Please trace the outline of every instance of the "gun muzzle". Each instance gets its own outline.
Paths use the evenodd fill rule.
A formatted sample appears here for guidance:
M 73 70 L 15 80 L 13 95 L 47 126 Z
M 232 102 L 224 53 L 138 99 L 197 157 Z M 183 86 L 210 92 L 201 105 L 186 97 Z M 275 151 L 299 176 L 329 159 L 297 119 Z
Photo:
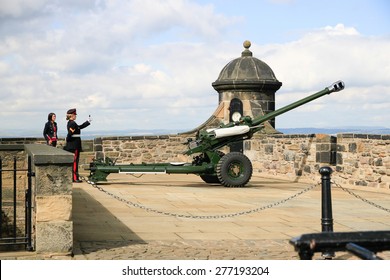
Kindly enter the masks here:
M 345 87 L 345 85 L 343 81 L 340 80 L 334 83 L 330 86 L 329 85 L 328 89 L 330 93 L 333 92 L 337 92 L 343 90 Z

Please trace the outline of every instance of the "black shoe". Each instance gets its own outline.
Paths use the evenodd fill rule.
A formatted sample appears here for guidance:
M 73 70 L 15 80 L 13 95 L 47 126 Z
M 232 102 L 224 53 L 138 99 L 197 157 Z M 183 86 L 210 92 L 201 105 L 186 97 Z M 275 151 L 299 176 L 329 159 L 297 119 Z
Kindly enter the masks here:
M 74 183 L 82 183 L 83 181 L 78 179 L 77 180 L 73 180 Z

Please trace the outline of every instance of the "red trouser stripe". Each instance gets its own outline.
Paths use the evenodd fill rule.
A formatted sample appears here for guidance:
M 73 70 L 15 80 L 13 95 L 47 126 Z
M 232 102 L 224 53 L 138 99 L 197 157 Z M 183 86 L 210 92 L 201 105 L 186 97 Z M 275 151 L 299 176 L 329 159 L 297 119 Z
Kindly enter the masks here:
M 77 175 L 78 177 L 78 161 L 79 151 L 80 150 L 76 149 L 74 154 L 73 169 L 73 180 L 78 180 Z

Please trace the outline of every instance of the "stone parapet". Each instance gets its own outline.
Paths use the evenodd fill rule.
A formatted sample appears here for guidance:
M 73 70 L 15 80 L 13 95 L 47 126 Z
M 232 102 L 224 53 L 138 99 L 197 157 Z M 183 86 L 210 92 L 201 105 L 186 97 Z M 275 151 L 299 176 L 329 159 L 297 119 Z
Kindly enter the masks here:
M 260 173 L 264 175 L 288 178 L 289 180 L 308 179 L 314 178 L 315 180 L 319 177 L 312 175 L 318 171 L 321 164 L 317 160 L 321 159 L 325 161 L 325 155 L 330 153 L 330 139 L 322 135 L 309 134 L 291 135 L 278 134 L 276 135 L 256 135 L 250 140 L 245 141 L 245 153 L 252 162 L 254 172 Z M 329 149 L 326 151 L 326 145 L 328 145 Z M 329 165 L 329 161 L 323 163 Z
M 390 189 L 390 135 L 355 134 L 337 134 L 337 163 L 336 167 L 337 175 L 341 183 L 360 186 L 364 186 Z
M 344 184 L 385 188 L 390 188 L 389 164 L 390 144 L 390 135 L 351 134 L 341 134 L 334 136 L 323 134 L 279 134 L 271 135 L 257 134 L 252 139 L 244 141 L 244 152 L 252 162 L 254 172 L 259 173 L 263 176 L 279 177 L 284 179 L 318 182 L 318 169 L 323 166 L 330 166 L 334 171 L 333 178 Z M 190 135 L 164 135 L 160 136 L 105 137 L 95 139 L 95 151 L 101 158 L 106 156 L 116 159 L 118 163 L 139 163 L 143 162 L 150 163 L 177 161 L 178 157 L 183 161 L 191 162 L 191 157 L 183 156 L 182 152 L 187 149 L 183 144 Z
M 332 177 L 336 182 L 347 185 L 362 186 L 390 189 L 390 135 L 354 134 L 338 134 L 337 137 L 323 134 L 293 135 L 281 135 L 255 136 L 245 144 L 245 152 L 251 160 L 254 167 L 254 171 L 260 173 L 264 176 L 274 176 L 292 180 L 302 180 L 316 182 L 319 168 L 326 165 L 331 167 L 334 172 Z
M 149 163 L 154 163 L 176 161 L 187 161 L 191 162 L 193 158 L 183 155 L 183 152 L 187 150 L 187 146 L 182 143 L 185 143 L 189 135 L 161 135 L 157 136 L 139 136 L 117 137 L 108 137 L 96 138 L 94 142 L 95 144 L 96 157 L 108 157 L 114 160 L 118 163 L 140 163 L 144 162 Z
M 390 188 L 390 135 L 358 134 L 339 134 L 335 136 L 323 134 L 277 134 L 273 135 L 257 133 L 252 139 L 244 141 L 244 152 L 251 160 L 254 168 L 254 172 L 259 173 L 263 176 L 279 177 L 284 179 L 313 181 L 317 180 L 319 167 L 329 165 L 334 171 L 333 178 L 341 183 L 345 184 L 378 188 Z M 196 131 L 187 134 L 165 135 L 101 137 L 90 140 L 83 140 L 84 153 L 82 153 L 80 164 L 88 164 L 93 157 L 100 158 L 109 157 L 121 164 L 132 163 L 153 163 L 179 161 L 184 162 L 192 162 L 192 157 L 183 155 L 183 152 L 187 150 L 187 146 L 182 144 L 190 137 L 194 138 Z M 21 139 L 17 138 L 1 139 L 3 143 L 11 145 L 19 145 L 25 142 L 30 143 L 35 141 L 31 138 Z M 38 142 L 42 143 L 43 139 L 35 138 Z M 227 147 L 222 152 L 228 152 Z
M 24 146 L 27 154 L 31 156 L 35 178 L 33 191 L 34 203 L 34 214 L 33 221 L 35 232 L 35 250 L 40 253 L 71 253 L 73 248 L 73 233 L 72 210 L 72 172 L 73 154 L 62 150 L 45 145 L 39 144 L 28 144 Z

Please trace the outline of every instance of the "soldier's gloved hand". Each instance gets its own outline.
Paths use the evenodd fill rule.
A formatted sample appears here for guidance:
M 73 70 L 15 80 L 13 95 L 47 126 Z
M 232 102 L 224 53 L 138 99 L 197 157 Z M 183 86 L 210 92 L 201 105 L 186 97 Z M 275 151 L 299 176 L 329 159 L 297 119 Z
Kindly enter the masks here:
M 92 121 L 92 119 L 90 115 L 89 116 L 87 120 L 90 124 Z

